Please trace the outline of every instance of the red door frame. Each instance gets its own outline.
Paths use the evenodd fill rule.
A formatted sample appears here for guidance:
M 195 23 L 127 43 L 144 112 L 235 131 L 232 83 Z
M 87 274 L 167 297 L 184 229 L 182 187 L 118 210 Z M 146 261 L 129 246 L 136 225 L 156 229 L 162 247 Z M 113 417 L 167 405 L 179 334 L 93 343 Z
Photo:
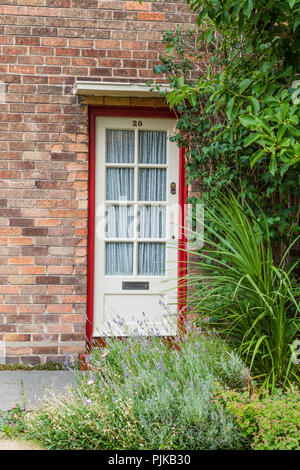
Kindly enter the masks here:
M 89 168 L 88 191 L 88 244 L 87 277 L 87 316 L 86 333 L 88 342 L 91 342 L 93 336 L 94 300 L 94 259 L 95 237 L 95 118 L 98 116 L 141 117 L 160 118 L 175 118 L 175 114 L 166 108 L 136 107 L 130 107 L 124 106 L 120 107 L 108 106 L 91 106 L 89 109 Z M 186 239 L 184 229 L 184 213 L 187 196 L 187 187 L 185 181 L 185 151 L 182 147 L 180 151 L 178 200 L 180 208 L 179 229 L 178 275 L 178 309 L 179 313 L 178 318 L 178 327 L 182 332 L 185 322 L 185 309 L 186 287 L 185 282 L 179 279 L 183 279 L 186 273 L 186 263 L 187 259 L 186 252 Z

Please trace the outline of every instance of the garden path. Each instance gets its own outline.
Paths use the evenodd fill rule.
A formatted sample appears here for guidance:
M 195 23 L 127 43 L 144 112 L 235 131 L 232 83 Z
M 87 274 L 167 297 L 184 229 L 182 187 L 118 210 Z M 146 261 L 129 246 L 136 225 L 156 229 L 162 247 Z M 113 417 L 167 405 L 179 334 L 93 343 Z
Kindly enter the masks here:
M 36 409 L 41 407 L 43 403 L 51 393 L 64 392 L 68 386 L 76 386 L 76 377 L 77 371 L 23 371 L 0 371 L 0 410 L 9 410 L 17 404 L 21 405 L 26 411 Z

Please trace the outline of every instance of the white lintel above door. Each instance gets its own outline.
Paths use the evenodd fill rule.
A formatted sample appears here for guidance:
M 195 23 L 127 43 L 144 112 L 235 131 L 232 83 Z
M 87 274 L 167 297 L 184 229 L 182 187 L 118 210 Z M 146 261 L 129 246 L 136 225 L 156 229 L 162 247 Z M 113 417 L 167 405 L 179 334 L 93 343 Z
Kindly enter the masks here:
M 84 81 L 76 81 L 74 85 L 73 92 L 76 95 L 81 95 L 85 96 L 89 95 L 96 96 L 107 96 L 130 97 L 144 97 L 159 96 L 160 92 L 156 90 L 151 91 L 151 87 L 145 83 L 134 83 L 112 82 Z M 163 89 L 167 91 L 170 88 L 166 85 Z

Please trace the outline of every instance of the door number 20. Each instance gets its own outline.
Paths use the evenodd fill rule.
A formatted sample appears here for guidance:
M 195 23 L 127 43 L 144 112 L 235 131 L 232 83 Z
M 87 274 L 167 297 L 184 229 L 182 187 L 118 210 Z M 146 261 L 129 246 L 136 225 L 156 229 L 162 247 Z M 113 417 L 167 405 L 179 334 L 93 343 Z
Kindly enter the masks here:
M 138 120 L 133 120 L 132 123 L 133 127 L 142 127 L 143 123 L 141 120 L 137 121 Z

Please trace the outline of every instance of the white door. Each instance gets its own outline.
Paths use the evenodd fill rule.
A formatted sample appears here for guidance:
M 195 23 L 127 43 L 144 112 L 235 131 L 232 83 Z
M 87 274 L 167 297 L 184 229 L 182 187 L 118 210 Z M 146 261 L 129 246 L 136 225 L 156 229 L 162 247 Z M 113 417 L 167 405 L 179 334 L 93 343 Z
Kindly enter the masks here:
M 141 335 L 150 336 L 175 335 L 177 331 L 177 274 L 178 252 L 176 248 L 178 233 L 178 211 L 179 151 L 175 143 L 170 142 L 168 136 L 173 133 L 176 122 L 172 119 L 105 117 L 96 117 L 96 135 L 95 168 L 96 176 L 95 211 L 95 259 L 94 282 L 94 336 L 118 336 Z

